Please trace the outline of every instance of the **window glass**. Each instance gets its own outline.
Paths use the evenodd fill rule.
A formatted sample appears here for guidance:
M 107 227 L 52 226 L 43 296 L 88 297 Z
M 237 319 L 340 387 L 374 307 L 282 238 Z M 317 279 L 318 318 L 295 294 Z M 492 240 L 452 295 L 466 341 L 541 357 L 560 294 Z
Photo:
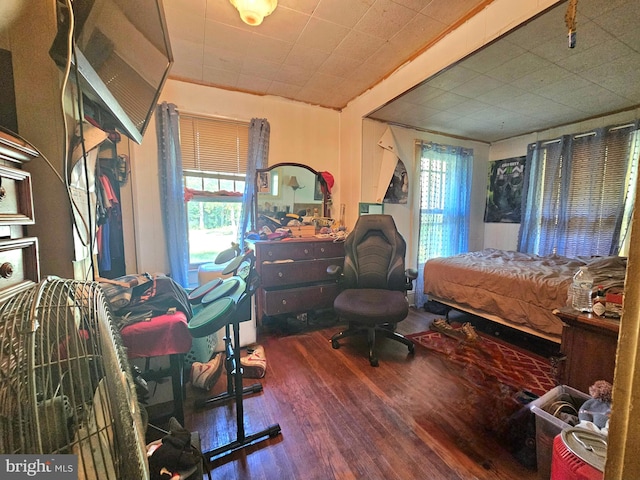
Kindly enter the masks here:
M 245 123 L 186 115 L 181 115 L 180 119 L 181 151 L 183 159 L 183 173 L 188 223 L 189 261 L 192 269 L 203 263 L 213 262 L 218 254 L 231 246 L 232 242 L 237 241 L 242 205 L 242 195 L 244 191 L 247 159 L 248 132 L 249 124 Z

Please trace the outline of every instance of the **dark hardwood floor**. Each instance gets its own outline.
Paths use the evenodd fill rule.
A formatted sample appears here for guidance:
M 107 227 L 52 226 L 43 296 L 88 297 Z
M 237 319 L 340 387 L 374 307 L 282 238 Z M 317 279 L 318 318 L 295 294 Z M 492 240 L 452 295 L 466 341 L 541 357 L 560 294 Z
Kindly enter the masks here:
M 283 325 L 275 324 L 261 328 L 257 341 L 264 347 L 268 363 L 266 376 L 259 380 L 244 379 L 245 385 L 258 382 L 264 386 L 264 391 L 244 398 L 246 434 L 250 434 L 278 422 L 283 432 L 278 436 L 215 459 L 210 465 L 214 479 L 302 479 L 306 480 L 357 479 L 432 479 L 469 479 L 532 480 L 537 478 L 537 473 L 524 467 L 514 459 L 494 432 L 487 429 L 483 421 L 487 412 L 468 401 L 469 391 L 459 372 L 435 353 L 417 346 L 414 355 L 409 355 L 404 345 L 384 339 L 379 344 L 379 368 L 369 366 L 365 338 L 353 338 L 345 341 L 340 349 L 333 349 L 328 339 L 343 326 L 327 319 L 296 325 L 294 319 Z M 194 408 L 194 400 L 207 395 L 187 385 L 185 427 L 199 432 L 204 452 L 236 439 L 235 404 L 207 408 Z M 412 309 L 408 318 L 398 325 L 398 331 L 405 334 L 427 330 L 435 315 Z M 224 391 L 226 383 L 224 374 L 208 395 Z

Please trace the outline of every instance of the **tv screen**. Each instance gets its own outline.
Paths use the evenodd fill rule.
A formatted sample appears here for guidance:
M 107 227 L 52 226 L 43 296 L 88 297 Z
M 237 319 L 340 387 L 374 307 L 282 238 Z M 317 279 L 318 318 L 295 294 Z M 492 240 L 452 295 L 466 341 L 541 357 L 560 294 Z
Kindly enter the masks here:
M 76 49 L 72 61 L 77 67 L 79 75 L 78 85 L 85 98 L 85 113 L 91 116 L 105 129 L 117 129 L 140 144 L 173 61 L 163 9 L 161 0 L 72 0 L 75 28 L 74 34 Z M 60 65 L 64 65 L 68 54 L 66 40 L 69 29 L 69 13 L 64 3 L 58 0 L 58 34 L 50 50 L 51 57 Z M 69 78 L 76 79 L 73 69 Z

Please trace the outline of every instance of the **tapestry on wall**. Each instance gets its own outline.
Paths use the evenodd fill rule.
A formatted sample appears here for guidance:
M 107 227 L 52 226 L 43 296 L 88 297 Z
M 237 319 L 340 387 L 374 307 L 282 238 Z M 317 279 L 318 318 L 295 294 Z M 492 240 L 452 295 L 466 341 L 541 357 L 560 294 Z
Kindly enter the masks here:
M 408 191 L 409 191 L 407 170 L 402 160 L 398 160 L 394 172 L 383 201 L 384 203 L 399 204 L 406 204 L 408 199 Z
M 487 198 L 484 221 L 488 223 L 520 223 L 521 219 L 521 200 L 526 156 L 523 156 L 490 162 L 489 169 L 489 177 Z

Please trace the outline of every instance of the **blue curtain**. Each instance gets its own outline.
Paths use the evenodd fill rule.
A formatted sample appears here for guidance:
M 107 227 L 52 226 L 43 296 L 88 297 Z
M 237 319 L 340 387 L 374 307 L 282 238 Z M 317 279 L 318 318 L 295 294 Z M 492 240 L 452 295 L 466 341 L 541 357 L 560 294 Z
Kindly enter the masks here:
M 518 251 L 541 255 L 557 254 L 570 257 L 596 255 L 613 255 L 618 253 L 626 208 L 630 207 L 628 200 L 629 181 L 637 156 L 635 150 L 637 123 L 622 126 L 600 128 L 581 134 L 564 136 L 558 139 L 529 145 L 526 164 L 522 204 L 523 215 L 518 240 Z
M 249 221 L 254 213 L 255 180 L 256 170 L 267 166 L 267 162 L 269 150 L 270 126 L 268 120 L 255 118 L 250 121 L 249 132 L 247 170 L 246 174 L 240 225 L 238 231 L 238 241 L 242 250 L 244 247 L 244 238 L 249 226 Z
M 522 197 L 522 217 L 518 237 L 518 251 L 535 254 L 539 252 L 552 253 L 557 246 L 559 232 L 555 227 L 558 223 L 558 219 L 563 218 L 563 204 L 565 200 L 561 192 L 566 191 L 565 183 L 568 176 L 562 174 L 563 168 L 567 168 L 565 160 L 570 137 L 566 135 L 556 140 L 547 142 L 539 142 L 528 145 Z M 547 198 L 554 198 L 558 201 L 542 201 L 546 192 Z
M 420 204 L 420 213 L 418 249 L 418 277 L 416 285 L 424 285 L 423 271 L 425 262 L 430 258 L 456 255 L 468 251 L 473 159 L 473 150 L 454 146 L 440 145 L 432 143 L 423 143 L 420 150 L 420 157 L 416 163 L 418 168 L 416 176 L 419 180 Z M 422 288 L 417 288 L 415 295 L 415 306 L 422 307 L 426 299 Z
M 158 148 L 158 167 L 161 198 L 161 208 L 170 270 L 169 274 L 175 282 L 184 287 L 188 287 L 188 271 L 189 259 L 186 215 L 182 175 L 182 160 L 179 142 L 179 117 L 175 105 L 164 102 L 156 107 L 156 124 Z

